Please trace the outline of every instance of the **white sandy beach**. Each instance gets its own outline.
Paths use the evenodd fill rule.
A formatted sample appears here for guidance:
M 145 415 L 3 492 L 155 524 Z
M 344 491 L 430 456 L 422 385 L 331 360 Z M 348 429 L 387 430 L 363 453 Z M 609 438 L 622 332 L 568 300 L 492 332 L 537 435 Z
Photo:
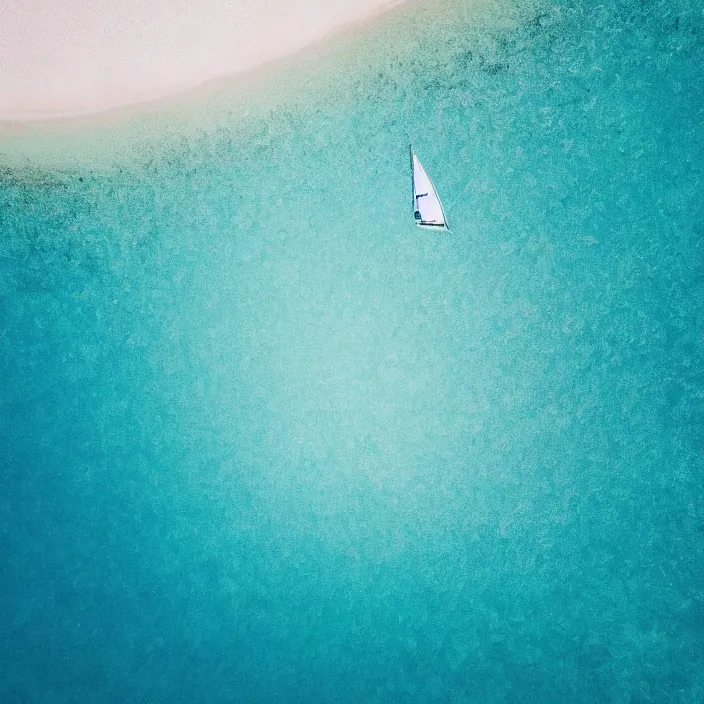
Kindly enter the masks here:
M 39 120 L 94 112 L 151 100 L 215 78 L 245 72 L 298 51 L 355 22 L 359 22 L 397 4 L 398 0 L 213 0 L 92 0 L 0 0 L 0 120 Z

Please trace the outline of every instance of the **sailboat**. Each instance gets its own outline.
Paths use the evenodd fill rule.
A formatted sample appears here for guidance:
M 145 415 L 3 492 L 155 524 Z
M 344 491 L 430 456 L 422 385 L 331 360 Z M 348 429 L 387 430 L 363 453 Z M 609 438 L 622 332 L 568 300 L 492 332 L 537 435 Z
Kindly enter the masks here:
M 410 145 L 409 147 L 411 160 L 412 183 L 413 193 L 413 210 L 415 222 L 418 227 L 449 231 L 447 220 L 442 204 L 433 183 Z

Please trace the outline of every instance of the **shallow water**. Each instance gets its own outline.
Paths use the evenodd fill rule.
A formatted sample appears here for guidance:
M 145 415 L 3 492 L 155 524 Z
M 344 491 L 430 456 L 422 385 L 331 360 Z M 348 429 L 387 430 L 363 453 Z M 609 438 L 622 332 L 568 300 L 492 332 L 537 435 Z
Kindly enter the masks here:
M 203 133 L 112 169 L 4 170 L 0 191 L 0 460 L 1 464 L 0 699 L 4 702 L 701 702 L 704 692 L 702 436 L 704 286 L 701 274 L 704 25 L 697 3 L 625 2 L 519 7 L 510 26 L 478 25 L 460 4 L 447 4 L 430 28 L 442 43 L 408 42 L 418 53 L 388 54 L 335 86 Z M 452 237 L 419 231 L 411 223 L 407 144 L 410 139 L 433 176 L 453 227 Z

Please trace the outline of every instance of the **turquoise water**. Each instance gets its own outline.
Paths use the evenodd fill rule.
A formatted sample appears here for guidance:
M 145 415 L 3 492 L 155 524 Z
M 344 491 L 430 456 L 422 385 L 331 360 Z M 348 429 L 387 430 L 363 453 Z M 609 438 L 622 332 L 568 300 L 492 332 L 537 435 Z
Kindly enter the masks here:
M 523 6 L 504 27 L 475 21 L 462 4 L 441 3 L 437 21 L 410 21 L 423 7 L 402 9 L 410 50 L 355 64 L 357 72 L 306 96 L 155 148 L 149 159 L 127 158 L 113 168 L 3 169 L 0 185 L 0 663 L 0 701 L 10 704 L 81 702 L 458 702 L 701 702 L 704 697 L 704 518 L 702 488 L 704 424 L 703 133 L 704 22 L 698 2 L 618 2 Z M 452 237 L 418 230 L 412 224 L 407 146 L 410 139 L 435 180 L 453 227 Z M 354 41 L 376 44 L 383 22 Z

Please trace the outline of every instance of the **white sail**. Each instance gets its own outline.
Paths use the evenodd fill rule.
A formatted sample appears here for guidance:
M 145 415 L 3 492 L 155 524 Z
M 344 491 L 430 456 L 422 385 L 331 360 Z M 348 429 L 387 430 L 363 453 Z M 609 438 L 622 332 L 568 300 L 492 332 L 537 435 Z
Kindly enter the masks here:
M 417 225 L 423 227 L 442 229 L 448 229 L 447 220 L 439 197 L 433 183 L 411 147 L 410 151 L 411 157 L 414 217 Z

